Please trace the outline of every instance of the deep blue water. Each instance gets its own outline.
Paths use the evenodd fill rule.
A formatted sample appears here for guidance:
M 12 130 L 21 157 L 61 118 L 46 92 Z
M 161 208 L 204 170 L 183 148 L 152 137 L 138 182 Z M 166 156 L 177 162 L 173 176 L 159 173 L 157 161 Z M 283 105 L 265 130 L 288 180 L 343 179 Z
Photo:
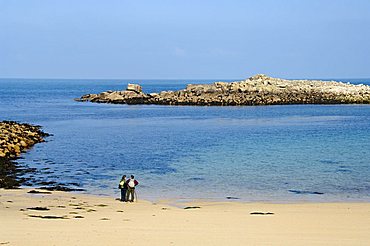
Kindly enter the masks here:
M 46 143 L 38 144 L 18 161 L 40 170 L 35 175 L 36 179 L 80 184 L 88 193 L 112 195 L 118 195 L 117 185 L 122 174 L 135 174 L 140 183 L 138 191 L 140 197 L 149 199 L 172 198 L 192 198 L 223 199 L 228 196 L 237 197 L 245 201 L 275 201 L 279 202 L 294 201 L 370 201 L 370 105 L 309 105 L 222 107 L 162 106 L 154 105 L 113 105 L 76 102 L 72 99 L 88 93 L 124 89 L 128 82 L 139 82 L 146 92 L 183 89 L 187 83 L 210 83 L 215 81 L 169 81 L 148 80 L 142 81 L 114 80 L 54 80 L 0 79 L 0 120 L 13 120 L 41 125 L 46 132 L 53 134 Z M 370 84 L 370 80 L 344 80 L 356 83 Z

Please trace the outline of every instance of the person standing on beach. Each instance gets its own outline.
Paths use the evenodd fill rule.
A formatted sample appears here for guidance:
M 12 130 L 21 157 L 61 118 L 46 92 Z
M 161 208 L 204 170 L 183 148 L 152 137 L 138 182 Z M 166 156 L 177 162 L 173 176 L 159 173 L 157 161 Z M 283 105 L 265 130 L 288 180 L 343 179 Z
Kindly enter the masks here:
M 119 187 L 118 187 L 121 191 L 121 197 L 120 201 L 124 202 L 128 201 L 126 199 L 127 188 L 126 179 L 126 175 L 123 175 L 119 184 Z
M 134 200 L 135 188 L 139 183 L 138 181 L 134 179 L 134 175 L 131 175 L 130 180 L 129 178 L 126 182 L 128 190 L 127 189 L 126 196 L 126 201 L 128 201 L 133 202 Z

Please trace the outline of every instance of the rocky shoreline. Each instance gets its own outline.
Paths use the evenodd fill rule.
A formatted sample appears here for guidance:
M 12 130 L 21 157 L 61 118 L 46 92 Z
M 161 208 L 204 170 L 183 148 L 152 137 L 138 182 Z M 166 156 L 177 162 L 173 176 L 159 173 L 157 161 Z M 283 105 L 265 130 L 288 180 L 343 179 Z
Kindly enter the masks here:
M 40 126 L 36 126 L 28 124 L 23 124 L 12 121 L 2 121 L 0 124 L 0 188 L 16 188 L 20 186 L 24 180 L 19 178 L 19 176 L 29 171 L 26 167 L 20 167 L 15 161 L 15 159 L 19 158 L 22 153 L 29 149 L 33 146 L 38 143 L 44 142 L 45 137 L 49 136 L 49 134 L 42 131 Z
M 370 86 L 364 85 L 355 85 L 347 83 L 332 81 L 306 80 L 289 80 L 274 78 L 259 74 L 242 81 L 228 82 L 216 82 L 212 84 L 188 84 L 185 89 L 177 91 L 163 91 L 159 93 L 143 93 L 141 86 L 134 84 L 129 84 L 126 90 L 120 91 L 108 91 L 97 94 L 86 94 L 74 100 L 84 102 L 123 104 L 148 104 L 171 105 L 223 106 L 244 105 L 272 105 L 295 104 L 370 104 Z

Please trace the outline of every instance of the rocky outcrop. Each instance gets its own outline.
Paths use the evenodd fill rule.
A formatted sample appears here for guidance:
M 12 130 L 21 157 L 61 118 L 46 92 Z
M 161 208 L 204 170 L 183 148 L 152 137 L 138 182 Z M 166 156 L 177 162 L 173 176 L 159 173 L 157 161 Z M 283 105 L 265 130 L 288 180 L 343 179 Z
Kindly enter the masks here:
M 18 186 L 21 184 L 17 178 L 17 174 L 25 171 L 20 169 L 13 160 L 20 156 L 22 152 L 23 152 L 30 148 L 37 143 L 44 142 L 44 138 L 50 134 L 45 133 L 40 130 L 40 126 L 35 126 L 27 124 L 21 124 L 16 122 L 10 121 L 4 121 L 0 123 L 0 188 L 13 188 Z
M 142 92 L 140 92 L 129 90 L 126 90 L 122 91 L 111 91 L 103 92 L 99 94 L 88 94 L 81 97 L 82 98 L 74 99 L 77 101 L 87 101 L 99 103 L 106 103 L 127 104 L 143 104 L 147 103 L 150 97 L 146 94 Z
M 24 151 L 30 148 L 37 143 L 44 142 L 44 137 L 48 136 L 50 135 L 40 130 L 41 126 L 35 126 L 28 124 L 22 124 L 12 121 L 4 121 L 0 123 L 0 157 L 8 158 L 12 159 L 17 157 Z
M 269 77 L 265 75 L 257 75 L 243 81 L 227 82 L 216 82 L 212 84 L 189 84 L 185 89 L 177 91 L 163 91 L 159 93 L 154 93 L 146 94 L 142 92 L 141 86 L 130 83 L 126 91 L 109 91 L 98 94 L 88 94 L 74 100 L 102 103 L 133 104 L 152 104 L 175 105 L 218 105 L 222 106 L 235 105 L 266 105 L 289 104 L 350 104 L 354 103 L 361 104 L 370 104 L 370 86 L 360 85 L 331 81 L 305 80 L 287 80 Z

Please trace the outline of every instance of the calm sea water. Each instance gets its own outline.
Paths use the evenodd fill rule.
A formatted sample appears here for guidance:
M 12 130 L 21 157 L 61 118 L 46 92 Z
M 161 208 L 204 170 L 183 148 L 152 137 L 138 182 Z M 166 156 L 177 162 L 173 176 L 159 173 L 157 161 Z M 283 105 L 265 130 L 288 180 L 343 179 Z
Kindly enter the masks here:
M 79 184 L 89 193 L 118 196 L 117 184 L 122 174 L 134 174 L 140 182 L 139 197 L 153 200 L 165 198 L 190 199 L 201 198 L 223 200 L 228 196 L 237 197 L 244 201 L 272 201 L 279 202 L 302 201 L 370 201 L 370 105 L 308 105 L 229 107 L 161 106 L 153 105 L 113 105 L 76 102 L 72 99 L 88 93 L 124 89 L 128 82 L 139 82 L 146 92 L 183 89 L 187 83 L 210 83 L 215 81 L 162 81 L 150 80 L 138 81 L 116 80 L 52 80 L 0 79 L 0 119 L 32 123 L 42 125 L 45 131 L 53 134 L 46 143 L 39 144 L 23 156 L 21 163 L 38 169 L 34 179 Z M 352 80 L 349 82 L 370 84 L 370 80 Z

